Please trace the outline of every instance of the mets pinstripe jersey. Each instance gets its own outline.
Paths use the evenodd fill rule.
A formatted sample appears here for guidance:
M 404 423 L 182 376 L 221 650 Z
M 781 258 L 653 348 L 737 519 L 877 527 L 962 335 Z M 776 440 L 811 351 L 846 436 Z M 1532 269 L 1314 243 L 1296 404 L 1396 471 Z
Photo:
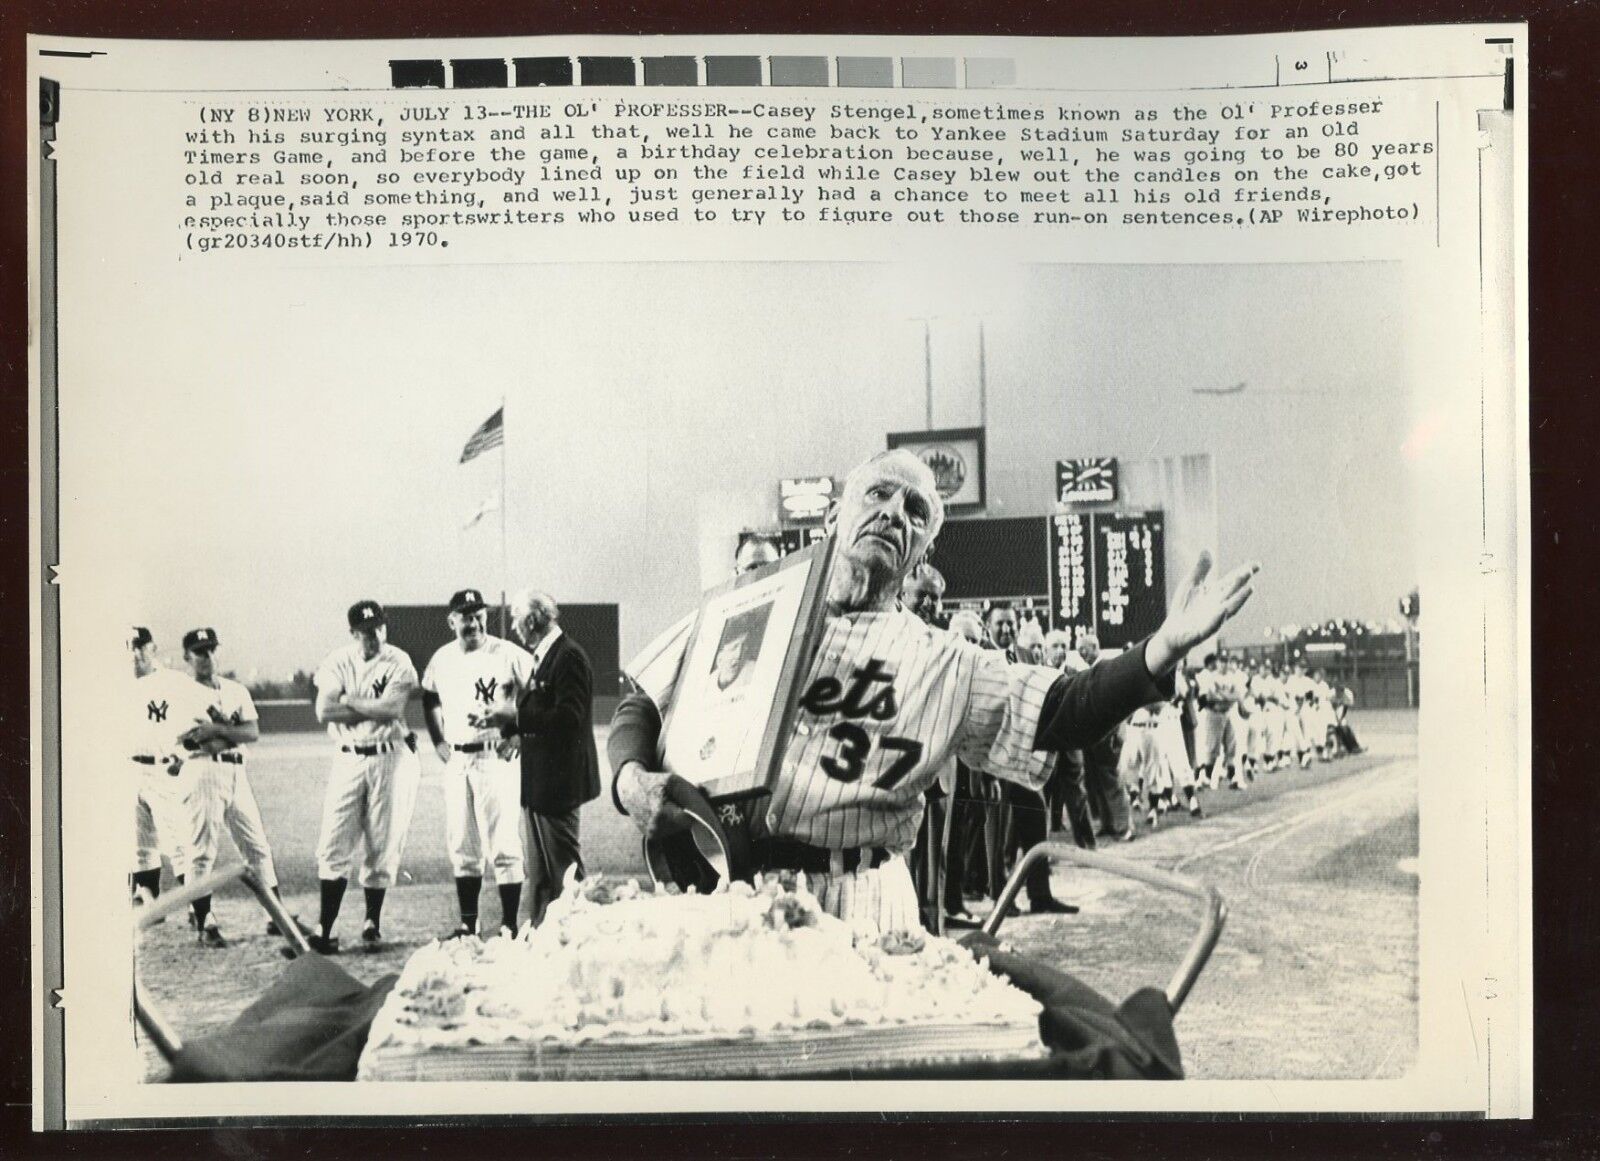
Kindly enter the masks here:
M 902 852 L 912 848 L 923 807 L 923 793 L 952 757 L 1011 781 L 1039 789 L 1049 774 L 1054 755 L 1034 749 L 1049 690 L 1060 681 L 1080 688 L 1067 713 L 1086 729 L 1103 732 L 1138 705 L 1164 695 L 1144 670 L 1142 648 L 1130 664 L 1107 664 L 1097 676 L 1066 677 L 1049 667 L 1008 663 L 1003 653 L 974 646 L 955 634 L 931 627 L 906 610 L 830 615 L 816 654 L 800 688 L 795 718 L 764 819 L 771 834 L 833 849 L 879 846 Z M 690 625 L 682 622 L 656 640 L 628 668 L 629 675 L 662 713 L 672 704 Z M 660 761 L 629 752 L 641 743 L 631 727 L 613 731 L 613 768 L 627 760 Z
M 406 652 L 386 643 L 381 645 L 376 655 L 370 660 L 364 658 L 360 645 L 353 642 L 330 652 L 313 677 L 318 692 L 337 698 L 342 693 L 377 699 L 399 686 L 414 687 L 419 683 L 416 671 Z M 341 745 L 372 744 L 402 740 L 407 732 L 404 720 L 381 721 L 364 719 L 352 723 L 328 722 L 328 733 L 333 740 Z

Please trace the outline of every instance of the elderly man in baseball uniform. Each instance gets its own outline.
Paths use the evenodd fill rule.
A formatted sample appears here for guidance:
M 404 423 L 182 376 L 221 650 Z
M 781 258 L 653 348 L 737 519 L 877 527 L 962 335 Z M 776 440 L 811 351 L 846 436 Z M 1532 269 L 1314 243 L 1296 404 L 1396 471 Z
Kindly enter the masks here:
M 905 860 L 922 814 L 922 794 L 953 754 L 1008 781 L 1042 787 L 1056 752 L 1101 736 L 1140 705 L 1172 695 L 1171 672 L 1186 650 L 1213 633 L 1248 600 L 1256 565 L 1247 565 L 1215 581 L 1208 577 L 1210 561 L 1205 555 L 1175 598 L 1168 619 L 1154 635 L 1080 676 L 1007 660 L 1001 651 L 976 648 L 896 607 L 903 577 L 926 558 L 944 517 L 932 472 L 904 449 L 878 454 L 850 472 L 828 524 L 835 539 L 824 630 L 805 678 L 766 810 L 752 812 L 752 841 L 760 869 L 804 871 L 822 906 L 835 916 L 895 930 L 919 927 L 917 899 Z M 661 770 L 661 713 L 671 705 L 686 639 L 636 662 L 630 671 L 639 688 L 621 701 L 609 739 L 616 803 L 649 836 L 689 826 L 672 774 Z
M 514 706 L 533 675 L 532 658 L 523 648 L 487 633 L 487 605 L 478 589 L 457 591 L 450 599 L 448 620 L 455 639 L 439 648 L 427 665 L 422 682 L 425 721 L 438 758 L 446 766 L 444 777 L 447 840 L 461 918 L 451 937 L 475 935 L 486 854 L 499 890 L 503 927 L 515 931 L 525 871 L 520 822 L 521 774 L 515 740 L 506 741 L 488 715 Z
M 224 828 L 230 833 L 244 860 L 267 890 L 276 893 L 278 881 L 267 833 L 248 774 L 246 746 L 259 740 L 259 717 L 251 695 L 243 685 L 216 672 L 215 655 L 220 643 L 214 628 L 205 627 L 191 630 L 182 639 L 184 657 L 201 695 L 201 708 L 194 723 L 178 739 L 188 753 L 184 772 L 193 776 L 191 800 L 195 802 L 193 843 L 189 844 L 186 872 L 198 880 L 210 872 L 216 863 Z M 196 899 L 192 908 L 202 945 L 221 948 L 227 944 L 211 911 L 210 895 Z M 269 923 L 269 933 L 276 933 L 276 926 Z
M 414 737 L 405 726 L 406 705 L 419 686 L 415 668 L 405 652 L 387 643 L 386 615 L 378 602 L 364 599 L 351 606 L 346 616 L 352 641 L 328 654 L 315 673 L 316 714 L 337 746 L 325 792 L 317 856 L 320 897 L 319 931 L 308 939 L 314 951 L 335 955 L 340 945 L 333 933 L 358 847 L 363 848 L 358 877 L 364 892 L 365 918 L 361 936 L 363 946 L 374 951 L 382 945 L 381 918 L 386 892 L 396 879 L 421 777 Z

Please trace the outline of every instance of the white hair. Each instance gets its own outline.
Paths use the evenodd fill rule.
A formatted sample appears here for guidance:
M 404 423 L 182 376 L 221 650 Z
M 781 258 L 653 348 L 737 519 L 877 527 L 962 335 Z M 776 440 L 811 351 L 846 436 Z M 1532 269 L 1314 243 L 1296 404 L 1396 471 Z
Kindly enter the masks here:
M 981 641 L 984 636 L 983 623 L 976 613 L 970 610 L 960 610 L 951 617 L 949 625 L 950 631 L 966 637 L 961 630 L 963 626 L 970 628 L 974 637 Z
M 532 588 L 525 588 L 515 593 L 511 601 L 513 616 L 518 620 L 535 609 L 542 611 L 550 622 L 559 619 L 560 611 L 556 602 L 548 593 Z

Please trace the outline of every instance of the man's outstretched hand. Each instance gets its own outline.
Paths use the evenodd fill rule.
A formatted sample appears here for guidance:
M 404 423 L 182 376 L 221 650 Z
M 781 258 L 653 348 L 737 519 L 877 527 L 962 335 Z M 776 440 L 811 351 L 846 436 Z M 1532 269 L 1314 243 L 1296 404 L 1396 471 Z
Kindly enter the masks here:
M 1209 552 L 1202 551 L 1192 571 L 1175 594 L 1166 619 L 1146 645 L 1146 665 L 1153 676 L 1159 676 L 1172 668 L 1196 645 L 1213 635 L 1243 607 L 1253 593 L 1253 579 L 1260 569 L 1259 563 L 1249 562 L 1217 578 L 1211 577 L 1212 559 Z

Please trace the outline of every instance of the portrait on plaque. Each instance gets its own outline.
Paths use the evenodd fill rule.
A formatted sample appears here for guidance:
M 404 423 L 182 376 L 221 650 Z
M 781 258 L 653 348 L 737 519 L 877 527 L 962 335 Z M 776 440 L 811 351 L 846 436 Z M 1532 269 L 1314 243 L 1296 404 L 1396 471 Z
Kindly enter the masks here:
M 674 702 L 664 723 L 665 767 L 701 788 L 712 801 L 758 794 L 766 789 L 784 724 L 792 712 L 793 687 L 814 646 L 827 558 L 825 541 L 733 580 L 705 594 L 683 661 Z

